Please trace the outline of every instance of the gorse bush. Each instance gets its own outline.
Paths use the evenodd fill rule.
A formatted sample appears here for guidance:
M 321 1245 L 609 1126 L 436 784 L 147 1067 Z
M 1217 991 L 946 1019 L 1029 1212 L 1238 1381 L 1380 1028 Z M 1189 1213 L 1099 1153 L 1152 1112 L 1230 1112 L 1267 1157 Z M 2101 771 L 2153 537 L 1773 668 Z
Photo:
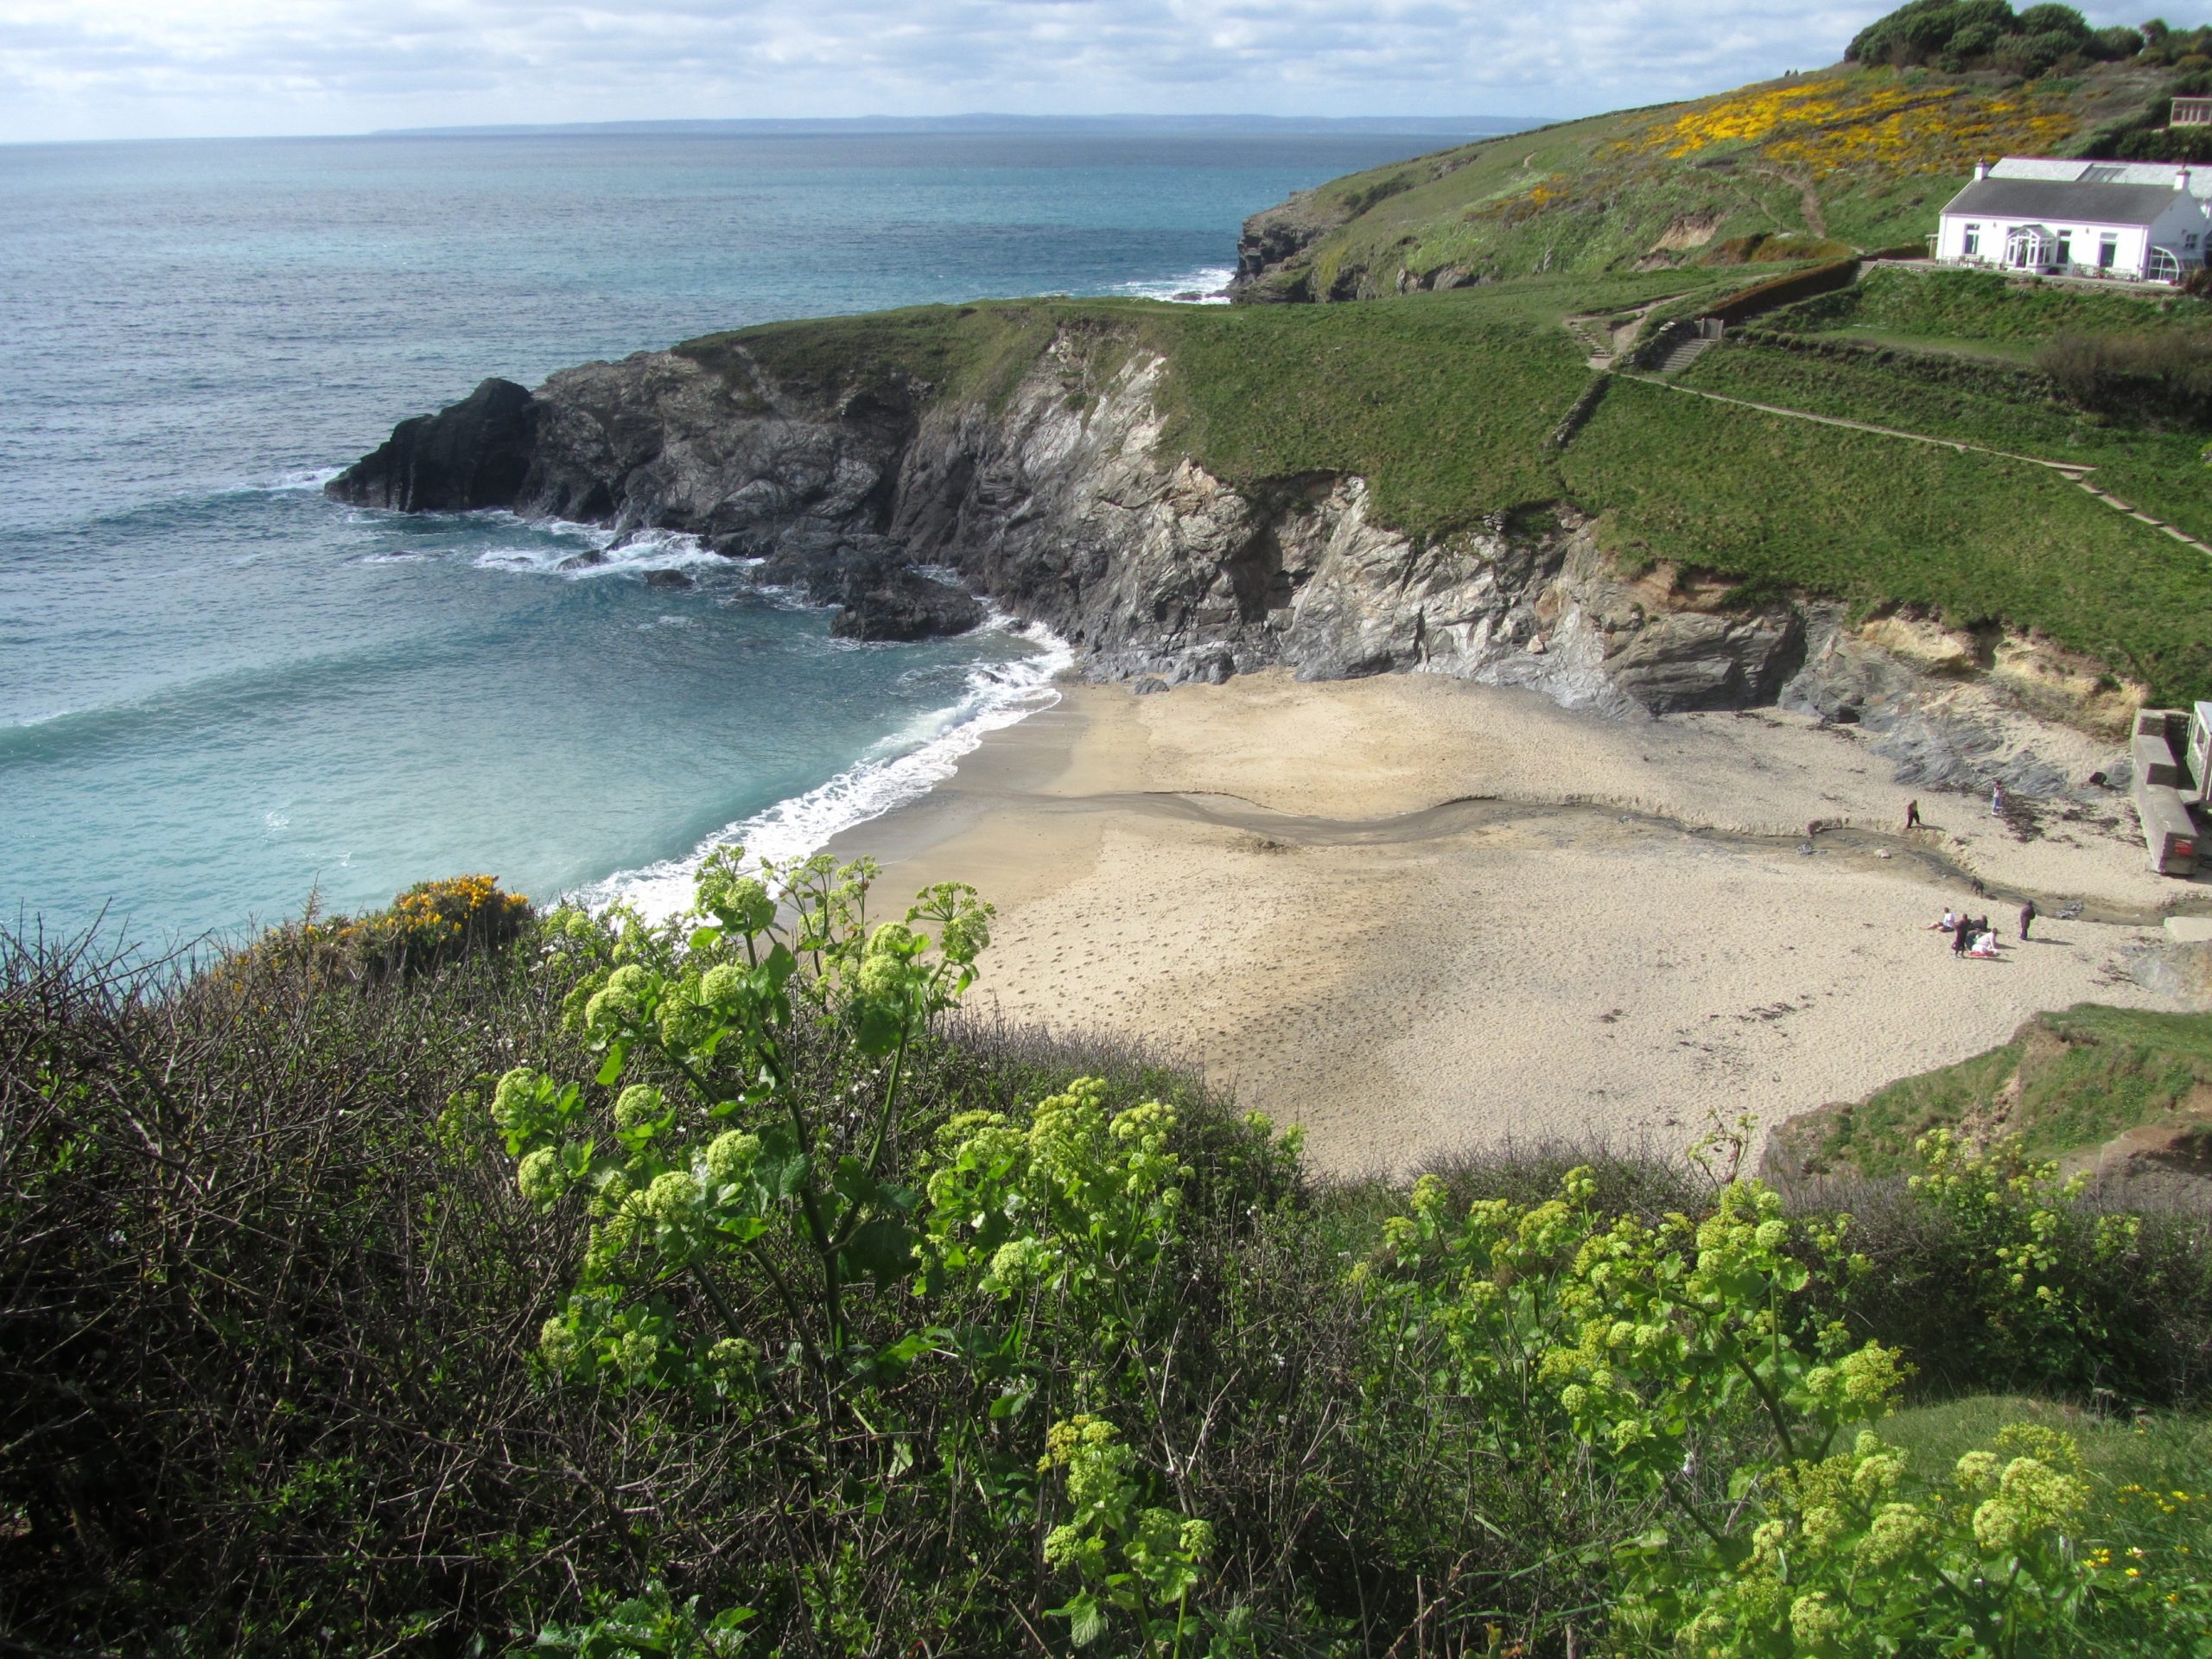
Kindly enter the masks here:
M 2064 1433 L 2033 1422 L 1930 1459 L 1890 1429 L 1901 1395 L 1947 1375 L 2193 1400 L 2211 1300 L 2202 1266 L 2158 1281 L 2170 1323 L 2136 1332 L 2124 1294 L 2157 1230 L 2089 1215 L 2044 1172 L 1932 1142 L 1922 1179 L 1850 1216 L 1712 1170 L 1547 1155 L 1464 1164 L 1402 1189 L 1313 1187 L 1296 1142 L 1138 1052 L 1073 1049 L 963 1020 L 957 1003 L 985 960 L 991 913 L 967 888 L 936 887 L 889 920 L 869 915 L 874 870 L 819 860 L 753 871 L 732 852 L 708 861 L 693 913 L 664 924 L 563 909 L 420 973 L 334 976 L 300 954 L 245 950 L 199 973 L 124 971 L 76 953 L 9 947 L 0 976 L 0 1627 L 35 1649 L 169 1653 L 545 1650 L 582 1655 L 1481 1652 L 1742 1655 L 2176 1653 L 2211 1643 L 2180 1502 L 2121 1503 Z

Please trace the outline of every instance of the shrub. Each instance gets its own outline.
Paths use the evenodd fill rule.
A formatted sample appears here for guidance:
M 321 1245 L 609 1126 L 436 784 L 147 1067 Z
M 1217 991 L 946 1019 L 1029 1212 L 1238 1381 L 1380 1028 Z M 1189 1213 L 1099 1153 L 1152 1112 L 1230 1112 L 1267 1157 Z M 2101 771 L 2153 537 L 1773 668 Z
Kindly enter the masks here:
M 2150 334 L 2060 334 L 2037 353 L 2036 365 L 2079 406 L 2095 412 L 2137 421 L 2201 426 L 2212 423 L 2212 329 L 2183 327 Z
M 2069 57 L 2129 58 L 2143 48 L 2143 37 L 2132 29 L 2114 29 L 2092 33 L 2079 10 L 2057 3 L 2035 4 L 2015 16 L 2007 0 L 1910 0 L 1908 3 L 1862 29 L 1847 48 L 1846 60 L 1866 64 L 1904 67 L 1937 64 L 1951 73 L 1995 67 L 2017 74 L 2034 76 Z
M 1140 1054 L 1076 1051 L 956 1018 L 991 919 L 972 893 L 940 887 L 888 923 L 869 918 L 873 869 L 811 860 L 762 879 L 729 855 L 709 861 L 693 914 L 668 924 L 556 911 L 530 951 L 475 952 L 404 976 L 333 977 L 269 955 L 243 986 L 0 942 L 0 1624 L 25 1649 L 205 1654 L 537 1649 L 594 1656 L 1058 1650 L 1151 1656 L 1491 1650 L 1709 1653 L 2193 1651 L 2201 1600 L 2162 1559 L 2120 1583 L 2123 1539 L 2092 1545 L 2081 1474 L 2062 1439 L 2011 1431 L 1923 1480 L 1885 1436 L 1884 1414 L 1950 1329 L 1998 1317 L 2018 1347 L 2086 1355 L 2061 1381 L 2116 1378 L 2101 1357 L 2145 1340 L 2081 1293 L 2139 1272 L 2144 1247 L 2046 1183 L 1936 1148 L 1925 1181 L 1859 1220 L 1707 1168 L 1541 1153 L 1465 1162 L 1404 1188 L 1311 1189 L 1296 1145 Z M 2207 1245 L 2175 1237 L 2198 1280 L 2152 1282 L 2145 1295 L 2203 1306 Z M 1896 1234 L 1918 1228 L 1926 1275 L 1900 1307 Z

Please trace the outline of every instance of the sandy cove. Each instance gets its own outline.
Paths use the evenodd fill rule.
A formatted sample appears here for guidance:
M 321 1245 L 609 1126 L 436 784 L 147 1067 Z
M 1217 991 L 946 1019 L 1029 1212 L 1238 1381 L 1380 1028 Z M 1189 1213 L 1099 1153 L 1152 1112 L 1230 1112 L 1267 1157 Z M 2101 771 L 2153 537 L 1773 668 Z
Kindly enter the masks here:
M 1536 696 L 1421 675 L 1303 685 L 1277 672 L 1138 698 L 1123 687 L 1066 686 L 1059 705 L 990 738 L 930 798 L 840 836 L 832 850 L 884 861 L 886 899 L 939 879 L 974 882 L 1001 910 L 975 1005 L 1027 1023 L 1136 1033 L 1196 1061 L 1243 1104 L 1306 1126 L 1315 1163 L 1335 1173 L 1404 1169 L 1435 1152 L 1559 1137 L 1675 1151 L 1747 1111 L 1765 1123 L 1989 1048 L 2033 1013 L 2085 1000 L 2171 1008 L 2124 972 L 2123 956 L 2160 938 L 2152 912 L 2209 889 L 2152 876 L 2123 798 L 2019 838 L 1977 798 L 1923 795 L 1923 831 L 1900 832 L 1907 793 L 1859 733 L 1767 710 L 1616 722 L 1561 710 Z M 1961 962 L 1928 925 L 1949 904 L 1990 913 L 2005 944 L 1996 962 Z M 2023 724 L 2020 737 L 2077 778 L 2112 763 L 2113 750 L 2060 728 Z M 2018 894 L 2044 911 L 2024 946 L 2016 938 Z M 2084 918 L 2063 923 L 2054 912 L 2078 899 Z

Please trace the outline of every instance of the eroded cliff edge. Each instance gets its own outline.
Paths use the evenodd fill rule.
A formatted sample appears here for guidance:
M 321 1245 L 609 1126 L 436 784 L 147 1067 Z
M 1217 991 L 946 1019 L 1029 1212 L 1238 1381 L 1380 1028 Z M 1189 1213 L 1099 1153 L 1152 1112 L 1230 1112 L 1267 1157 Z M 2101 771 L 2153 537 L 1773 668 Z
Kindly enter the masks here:
M 1177 683 L 1283 664 L 1314 679 L 1418 669 L 1542 690 L 1563 704 L 1627 714 L 1771 702 L 1806 659 L 1808 613 L 1787 604 L 1741 612 L 1614 572 L 1581 518 L 1560 506 L 1499 516 L 1452 536 L 1418 539 L 1374 522 L 1360 477 L 1313 474 L 1236 487 L 1198 465 L 1163 436 L 1162 358 L 1064 328 L 994 396 L 957 397 L 882 365 L 780 372 L 735 336 L 561 372 L 534 392 L 496 380 L 437 416 L 416 417 L 328 486 L 334 497 L 402 512 L 508 507 L 524 515 L 693 532 L 719 553 L 766 561 L 763 574 L 842 607 L 839 627 L 861 638 L 911 638 L 975 625 L 975 594 L 1068 638 L 1087 677 Z

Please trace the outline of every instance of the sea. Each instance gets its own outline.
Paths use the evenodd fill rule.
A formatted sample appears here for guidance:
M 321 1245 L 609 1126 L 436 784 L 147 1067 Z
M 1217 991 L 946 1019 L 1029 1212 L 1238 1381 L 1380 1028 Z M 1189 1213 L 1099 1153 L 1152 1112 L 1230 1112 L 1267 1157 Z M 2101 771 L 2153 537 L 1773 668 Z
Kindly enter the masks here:
M 834 640 L 827 613 L 672 534 L 610 548 L 604 531 L 493 513 L 404 517 L 334 504 L 321 486 L 410 414 L 441 407 L 493 374 L 533 385 L 554 370 L 763 320 L 1042 292 L 1167 297 L 1219 289 L 1243 218 L 1301 187 L 1452 142 L 1435 132 L 1071 130 L 551 132 L 0 147 L 0 925 L 65 939 L 90 929 L 151 949 L 227 940 L 299 912 L 372 907 L 421 879 L 482 871 L 531 896 L 678 906 L 701 850 L 727 839 L 786 859 L 931 787 L 987 732 L 1050 702 L 1064 645 L 1003 618 L 961 638 L 906 645 Z

